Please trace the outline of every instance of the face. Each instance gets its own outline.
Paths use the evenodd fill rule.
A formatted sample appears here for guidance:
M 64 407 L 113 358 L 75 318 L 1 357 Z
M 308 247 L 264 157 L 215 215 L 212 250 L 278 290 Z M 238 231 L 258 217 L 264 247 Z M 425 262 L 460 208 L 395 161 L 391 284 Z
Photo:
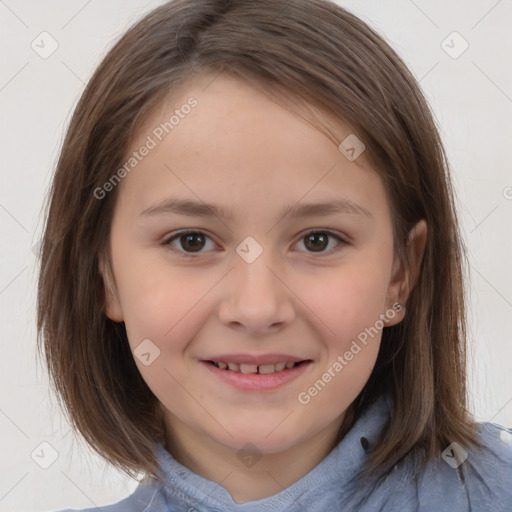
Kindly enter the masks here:
M 376 361 L 383 327 L 401 321 L 402 314 L 391 309 L 394 302 L 402 300 L 403 274 L 394 258 L 392 224 L 384 187 L 376 171 L 364 164 L 364 154 L 352 162 L 320 131 L 249 84 L 233 77 L 222 75 L 213 80 L 205 77 L 188 82 L 151 116 L 140 129 L 129 152 L 147 153 L 120 182 L 110 237 L 112 279 L 101 266 L 103 274 L 113 287 L 107 298 L 107 316 L 116 321 L 124 321 L 134 359 L 145 381 L 163 406 L 168 427 L 199 434 L 217 444 L 237 450 L 250 441 L 263 453 L 274 453 L 292 447 L 340 424 L 346 409 L 366 384 Z M 158 141 L 158 127 L 177 110 L 170 132 Z M 340 142 L 351 133 L 350 128 L 337 121 Z M 195 106 L 182 108 L 190 97 L 195 98 Z M 138 148 L 152 146 L 147 136 L 157 143 L 147 152 Z

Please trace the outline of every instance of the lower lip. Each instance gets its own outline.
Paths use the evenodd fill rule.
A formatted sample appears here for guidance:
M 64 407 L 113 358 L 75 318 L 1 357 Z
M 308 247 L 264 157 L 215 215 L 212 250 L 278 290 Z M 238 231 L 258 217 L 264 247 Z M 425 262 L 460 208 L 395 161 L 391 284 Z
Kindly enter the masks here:
M 304 362 L 292 368 L 269 374 L 246 374 L 229 370 L 224 370 L 219 368 L 212 364 L 205 361 L 201 361 L 212 373 L 229 384 L 240 389 L 251 391 L 270 390 L 275 389 L 299 377 L 310 365 L 312 361 Z

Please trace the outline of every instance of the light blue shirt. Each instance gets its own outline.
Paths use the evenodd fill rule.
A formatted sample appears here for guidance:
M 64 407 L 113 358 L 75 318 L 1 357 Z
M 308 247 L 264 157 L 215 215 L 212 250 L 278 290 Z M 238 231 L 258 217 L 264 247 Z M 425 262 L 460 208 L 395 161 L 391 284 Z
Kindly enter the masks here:
M 512 512 L 512 431 L 491 423 L 479 423 L 479 438 L 485 448 L 462 451 L 456 446 L 449 448 L 435 460 L 425 465 L 415 461 L 413 456 L 408 457 L 394 467 L 381 484 L 375 487 L 368 479 L 358 478 L 358 474 L 392 410 L 392 403 L 389 397 L 383 397 L 366 411 L 348 433 L 323 461 L 291 486 L 272 496 L 255 501 L 236 503 L 222 486 L 198 475 L 179 463 L 159 444 L 156 448 L 163 484 L 152 480 L 141 481 L 132 495 L 116 504 L 83 510 L 87 512 L 273 512 L 281 511 L 300 512 L 335 512 L 340 511 L 377 512 Z M 77 512 L 67 509 L 60 512 Z

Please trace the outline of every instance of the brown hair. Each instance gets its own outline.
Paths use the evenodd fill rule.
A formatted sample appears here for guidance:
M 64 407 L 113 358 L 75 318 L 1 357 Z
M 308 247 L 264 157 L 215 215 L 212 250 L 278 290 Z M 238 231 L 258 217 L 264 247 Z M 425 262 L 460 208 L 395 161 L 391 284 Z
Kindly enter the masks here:
M 164 424 L 160 404 L 141 377 L 132 357 L 123 323 L 115 323 L 105 315 L 105 286 L 98 268 L 100 255 L 106 254 L 117 189 L 99 201 L 94 194 L 122 164 L 135 131 L 155 106 L 192 73 L 230 72 L 260 84 L 265 84 L 344 120 L 366 145 L 365 155 L 384 180 L 392 212 L 396 255 L 407 262 L 406 245 L 409 231 L 420 218 L 428 224 L 427 242 L 418 278 L 407 303 L 407 314 L 401 323 L 384 329 L 378 361 L 366 386 L 348 410 L 340 436 L 350 429 L 367 405 L 388 388 L 396 407 L 380 443 L 371 451 L 370 468 L 382 468 L 420 447 L 429 459 L 455 440 L 467 447 L 476 442 L 475 425 L 466 410 L 466 343 L 463 269 L 464 257 L 445 152 L 431 113 L 417 83 L 399 57 L 375 31 L 351 13 L 326 0 L 176 0 L 158 7 L 133 26 L 107 54 L 85 89 L 70 122 L 52 184 L 41 251 L 37 323 L 39 352 L 43 347 L 52 384 L 73 425 L 99 454 L 132 477 L 139 471 L 157 477 L 154 443 L 164 440 Z

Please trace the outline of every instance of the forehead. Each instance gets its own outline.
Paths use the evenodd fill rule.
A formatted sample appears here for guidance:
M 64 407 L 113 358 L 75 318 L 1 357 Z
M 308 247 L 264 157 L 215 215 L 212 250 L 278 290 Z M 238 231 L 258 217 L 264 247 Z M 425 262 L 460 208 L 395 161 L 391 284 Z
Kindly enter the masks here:
M 377 209 L 386 207 L 383 185 L 377 173 L 365 162 L 364 153 L 355 161 L 349 161 L 339 150 L 337 144 L 315 125 L 298 115 L 302 107 L 291 99 L 287 105 L 279 104 L 257 84 L 226 74 L 216 76 L 200 75 L 182 84 L 148 115 L 143 125 L 139 127 L 127 153 L 127 158 L 152 140 L 154 146 L 121 183 L 132 200 L 145 205 L 180 190 L 188 197 L 223 204 L 228 199 L 231 204 L 238 202 L 240 207 L 260 199 L 269 207 L 273 201 L 297 202 L 303 197 L 311 201 L 323 198 L 326 193 L 344 195 L 355 202 L 371 204 Z M 315 115 L 321 116 L 322 124 L 330 129 L 336 139 L 341 141 L 351 134 L 350 127 L 326 113 L 316 110 Z

